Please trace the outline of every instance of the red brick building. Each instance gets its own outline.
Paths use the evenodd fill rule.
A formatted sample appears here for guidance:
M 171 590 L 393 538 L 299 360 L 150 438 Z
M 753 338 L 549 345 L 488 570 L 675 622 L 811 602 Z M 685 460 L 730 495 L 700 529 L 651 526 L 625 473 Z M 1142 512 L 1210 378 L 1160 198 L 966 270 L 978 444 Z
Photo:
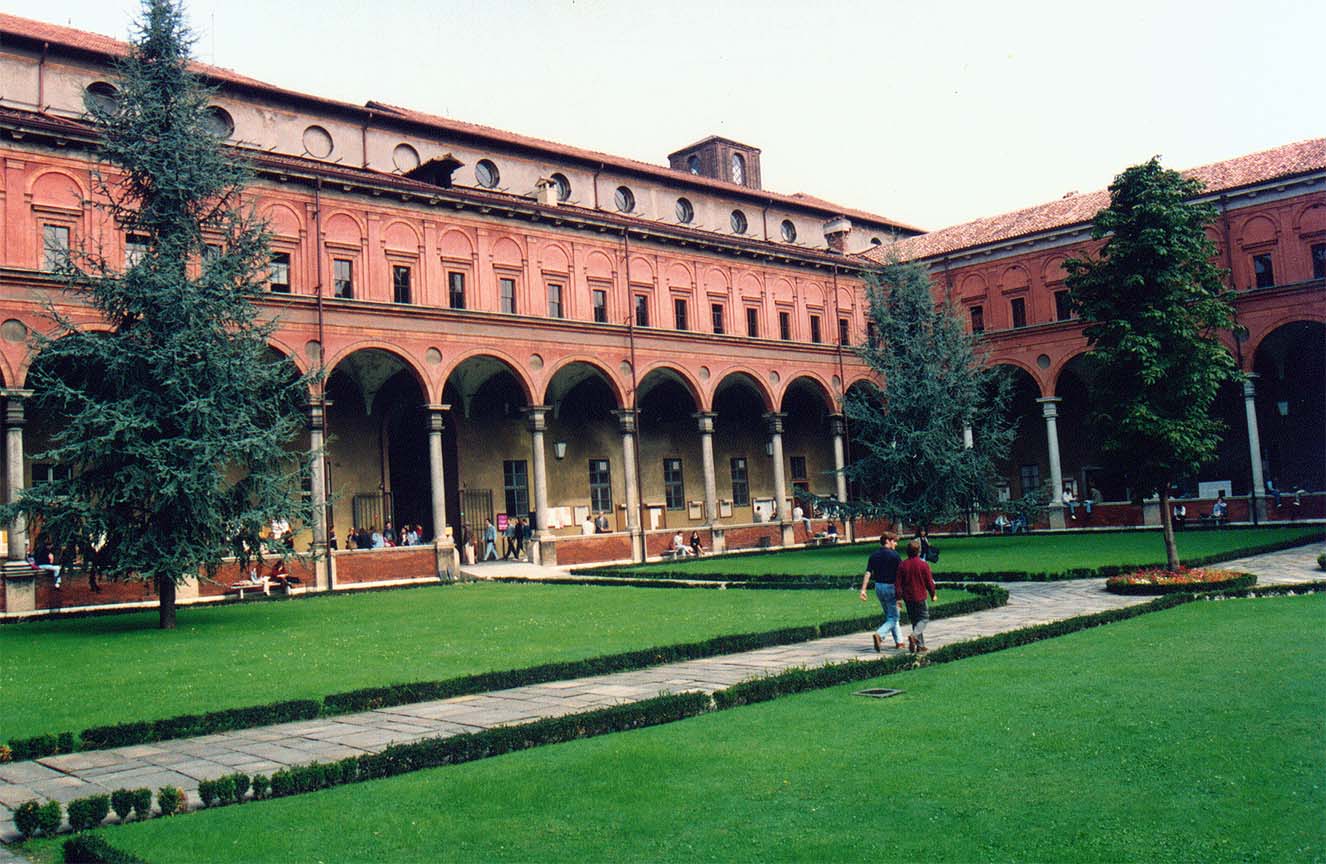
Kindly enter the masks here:
M 785 545 L 806 539 L 792 519 L 795 489 L 846 495 L 836 471 L 850 454 L 840 406 L 847 390 L 873 378 L 851 349 L 865 334 L 864 278 L 888 244 L 931 263 L 937 286 L 979 313 L 994 360 L 1020 369 L 1022 409 L 1060 407 L 1062 459 L 1056 460 L 1040 421 L 1023 436 L 1010 470 L 1010 491 L 1055 476 L 1097 478 L 1112 499 L 1128 497 L 1062 430 L 1075 416 L 1074 358 L 1083 351 L 1079 327 L 1054 315 L 1061 259 L 1086 247 L 1087 222 L 1104 199 L 1091 195 L 929 234 L 891 219 L 762 188 L 758 148 L 715 136 L 674 151 L 666 168 L 373 102 L 351 105 L 282 89 L 215 67 L 197 67 L 217 90 L 212 111 L 215 133 L 251 157 L 257 174 L 248 199 L 270 221 L 274 253 L 264 308 L 281 322 L 272 349 L 299 369 L 324 365 L 326 385 L 310 395 L 308 446 L 326 450 L 312 494 L 327 517 L 301 529 L 302 545 L 339 540 L 340 550 L 310 566 L 308 583 L 321 588 L 434 576 L 459 565 L 452 538 L 480 536 L 486 521 L 529 517 L 538 527 L 536 556 L 560 564 L 657 556 L 678 530 L 714 549 Z M 47 256 L 69 246 L 98 243 L 112 260 L 134 255 L 134 239 L 117 232 L 96 206 L 97 149 L 83 100 L 116 98 L 108 67 L 125 45 L 101 36 L 0 14 L 0 382 L 5 390 L 6 496 L 63 468 L 33 459 L 60 420 L 30 412 L 31 334 L 49 329 L 44 302 L 80 317 L 49 275 Z M 1281 442 L 1303 438 L 1294 423 L 1321 422 L 1321 398 L 1305 377 L 1320 369 L 1326 232 L 1326 142 L 1317 140 L 1199 170 L 1227 214 L 1218 232 L 1239 286 L 1245 367 L 1260 370 L 1256 416 L 1282 423 L 1263 437 L 1273 476 L 1322 488 L 1319 465 Z M 115 586 L 96 598 L 22 579 L 27 532 L 12 526 L 5 612 L 144 598 L 140 587 Z M 351 528 L 383 525 L 421 524 L 437 546 L 347 552 L 343 539 Z M 1246 492 L 1252 476 L 1230 453 L 1231 493 Z M 202 583 L 198 595 L 215 595 L 225 588 Z M 1278 411 L 1282 389 L 1292 407 Z

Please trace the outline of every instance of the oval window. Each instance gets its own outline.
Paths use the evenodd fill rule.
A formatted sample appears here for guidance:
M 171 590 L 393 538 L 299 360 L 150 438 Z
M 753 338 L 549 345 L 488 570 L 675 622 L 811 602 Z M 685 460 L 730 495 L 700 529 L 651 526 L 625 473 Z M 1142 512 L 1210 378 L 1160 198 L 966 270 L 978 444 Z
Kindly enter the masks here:
M 566 202 L 570 197 L 572 191 L 570 182 L 566 176 L 560 173 L 553 173 L 550 178 L 553 182 L 556 189 L 557 197 L 559 202 Z
M 795 224 L 790 220 L 783 220 L 781 224 L 781 232 L 783 239 L 787 242 L 791 243 L 796 241 L 797 235 Z
M 618 210 L 624 213 L 631 213 L 635 208 L 635 197 L 630 189 L 624 186 L 619 186 L 615 193 L 615 203 Z
M 675 211 L 678 222 L 682 224 L 688 224 L 692 222 L 694 218 L 694 210 L 690 201 L 685 196 L 677 199 Z
M 731 212 L 730 222 L 732 231 L 737 234 L 742 234 L 746 233 L 748 226 L 747 219 L 743 212 L 739 210 L 735 210 Z
M 403 172 L 408 172 L 418 167 L 420 163 L 420 158 L 418 152 L 410 145 L 406 143 L 402 143 L 397 145 L 393 152 L 393 162 L 396 168 Z
M 117 89 L 109 83 L 100 81 L 90 84 L 85 91 L 85 105 L 95 114 L 109 114 L 114 111 L 118 103 L 119 94 Z
M 500 181 L 500 173 L 496 165 L 491 161 L 486 159 L 482 159 L 475 165 L 475 177 L 480 186 L 490 189 L 495 188 Z
M 323 127 L 316 125 L 310 125 L 303 133 L 302 142 L 307 154 L 320 159 L 329 156 L 333 148 L 333 141 L 328 131 Z
M 207 131 L 217 137 L 224 139 L 228 138 L 234 133 L 234 124 L 232 118 L 226 110 L 218 106 L 210 106 L 207 110 L 203 122 Z

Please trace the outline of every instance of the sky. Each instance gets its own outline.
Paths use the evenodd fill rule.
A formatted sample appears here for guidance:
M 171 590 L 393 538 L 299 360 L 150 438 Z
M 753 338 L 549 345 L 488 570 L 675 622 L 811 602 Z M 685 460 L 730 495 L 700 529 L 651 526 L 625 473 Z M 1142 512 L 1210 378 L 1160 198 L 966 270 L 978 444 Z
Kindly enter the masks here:
M 803 192 L 930 230 L 1105 187 L 1123 169 L 1158 154 L 1169 168 L 1189 168 L 1326 134 L 1319 87 L 1326 74 L 1320 40 L 1326 29 L 1326 4 L 1309 0 L 1045 2 L 836 2 L 645 0 L 429 0 L 285 2 L 189 0 L 197 58 L 283 87 L 359 104 L 372 99 L 663 165 L 668 153 L 715 133 L 761 148 L 763 186 L 781 193 Z M 5 0 L 4 11 L 126 39 L 139 6 L 136 0 Z

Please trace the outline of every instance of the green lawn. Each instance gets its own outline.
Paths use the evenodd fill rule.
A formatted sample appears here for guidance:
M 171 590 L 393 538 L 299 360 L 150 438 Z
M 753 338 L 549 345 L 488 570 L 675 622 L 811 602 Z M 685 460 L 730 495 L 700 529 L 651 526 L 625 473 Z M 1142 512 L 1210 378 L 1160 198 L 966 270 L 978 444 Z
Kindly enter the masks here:
M 1078 568 L 1093 568 L 1108 565 L 1163 565 L 1165 558 L 1162 538 L 1158 531 L 1076 533 L 936 538 L 933 543 L 941 552 L 940 561 L 933 569 L 940 578 L 946 572 L 980 572 L 1005 571 L 1058 572 Z M 737 577 L 769 573 L 824 576 L 859 575 L 874 544 L 860 544 L 763 554 L 718 556 L 626 568 L 647 576 L 650 570 L 726 575 Z M 1176 535 L 1180 556 L 1199 557 L 1218 554 L 1239 557 L 1240 550 L 1301 538 L 1322 537 L 1320 526 L 1285 527 L 1189 531 Z
M 444 860 L 585 861 L 719 860 L 890 861 L 1321 861 L 1326 855 L 1326 749 L 1322 745 L 1326 692 L 1326 596 L 1197 603 L 1005 652 L 892 676 L 874 683 L 906 690 L 890 700 L 867 700 L 850 695 L 863 684 L 815 692 L 671 724 L 290 798 L 106 830 L 113 844 L 153 862 L 418 861 Z
M 156 612 L 11 624 L 0 628 L 0 741 L 46 732 L 77 731 L 93 725 L 160 718 L 410 681 L 445 679 L 471 673 L 512 669 L 651 647 L 877 614 L 878 603 L 861 604 L 853 592 L 815 590 L 741 591 L 501 584 L 463 584 L 298 600 L 209 607 L 180 607 L 177 631 L 155 630 Z M 966 598 L 965 592 L 945 592 L 940 601 Z

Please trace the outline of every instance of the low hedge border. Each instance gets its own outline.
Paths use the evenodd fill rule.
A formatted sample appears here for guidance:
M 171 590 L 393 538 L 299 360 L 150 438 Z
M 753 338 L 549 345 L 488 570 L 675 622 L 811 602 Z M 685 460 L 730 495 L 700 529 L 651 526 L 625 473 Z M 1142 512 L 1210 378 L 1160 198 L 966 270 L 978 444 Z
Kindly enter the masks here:
M 1106 590 L 1111 593 L 1128 596 L 1154 596 L 1172 594 L 1189 594 L 1208 593 L 1212 591 L 1239 590 L 1252 588 L 1257 582 L 1256 575 L 1241 573 L 1230 578 L 1215 582 L 1176 583 L 1170 584 L 1147 583 L 1129 584 L 1107 580 Z
M 79 834 L 66 840 L 63 845 L 63 860 L 69 864 L 147 864 L 143 860 L 114 847 L 101 836 L 90 834 Z
M 677 644 L 519 669 L 472 674 L 444 680 L 405 683 L 330 694 L 318 699 L 291 700 L 193 715 L 92 727 L 76 735 L 70 732 L 10 740 L 14 760 L 34 759 L 53 754 L 126 746 L 303 720 L 506 689 L 527 685 L 633 670 L 666 663 L 700 659 L 846 634 L 874 626 L 872 617 L 862 617 L 807 626 L 719 637 L 699 642 Z M 932 617 L 938 619 L 1005 605 L 1009 592 L 996 586 L 939 584 L 944 587 L 977 595 L 933 610 Z
M 661 565 L 647 565 L 643 567 L 616 567 L 573 569 L 572 574 L 644 581 L 657 580 L 723 581 L 732 589 L 743 583 L 746 588 L 769 583 L 825 582 L 825 577 L 785 573 L 766 573 L 750 575 L 724 574 L 661 569 Z M 946 581 L 1019 582 L 1038 582 L 1106 578 L 1136 570 L 1165 565 L 1163 561 L 1135 564 L 1109 565 L 1096 568 L 1073 568 L 1057 572 L 999 571 L 976 572 L 940 571 L 936 575 Z M 1323 536 L 1315 535 L 1252 546 L 1230 552 L 1186 559 L 1185 566 L 1201 567 L 1243 557 L 1269 553 L 1321 542 Z M 814 587 L 840 587 L 860 577 L 844 575 L 840 584 L 836 579 L 827 586 L 818 584 Z M 778 587 L 792 587 L 786 583 Z
M 742 682 L 711 694 L 689 691 L 587 712 L 453 736 L 392 745 L 376 754 L 366 754 L 333 762 L 315 762 L 280 770 L 271 776 L 268 794 L 259 794 L 258 778 L 254 778 L 254 799 L 285 797 L 347 784 L 391 777 L 420 770 L 479 760 L 535 747 L 670 723 L 708 713 L 770 700 L 784 696 L 1001 651 L 1201 600 L 1326 592 L 1326 581 L 1211 593 L 1170 595 L 1139 604 L 949 644 L 923 655 L 899 655 L 867 661 L 852 661 L 809 669 L 796 669 Z M 103 861 L 109 864 L 143 864 L 139 860 L 115 848 L 98 835 L 80 835 L 97 841 L 96 852 L 121 857 L 69 858 L 70 841 L 66 841 L 66 862 Z M 215 806 L 244 802 L 242 794 Z

